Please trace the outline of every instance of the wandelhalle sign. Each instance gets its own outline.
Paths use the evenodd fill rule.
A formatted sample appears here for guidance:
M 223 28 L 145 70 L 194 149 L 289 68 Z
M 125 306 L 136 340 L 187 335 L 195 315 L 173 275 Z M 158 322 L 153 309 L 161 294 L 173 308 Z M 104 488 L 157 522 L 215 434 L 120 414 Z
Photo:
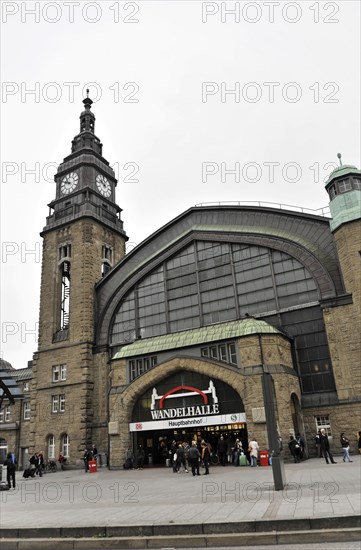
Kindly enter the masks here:
M 209 380 L 208 388 L 202 390 L 192 386 L 182 385 L 174 387 L 166 392 L 162 395 L 158 395 L 157 389 L 153 388 L 151 396 L 150 416 L 150 420 L 146 419 L 142 421 L 130 423 L 130 431 L 142 431 L 172 429 L 188 427 L 200 427 L 212 425 L 220 425 L 246 422 L 246 416 L 244 412 L 238 412 L 222 414 L 221 405 L 218 400 L 216 388 L 212 380 Z M 181 399 L 183 406 L 172 406 L 172 400 L 179 403 Z

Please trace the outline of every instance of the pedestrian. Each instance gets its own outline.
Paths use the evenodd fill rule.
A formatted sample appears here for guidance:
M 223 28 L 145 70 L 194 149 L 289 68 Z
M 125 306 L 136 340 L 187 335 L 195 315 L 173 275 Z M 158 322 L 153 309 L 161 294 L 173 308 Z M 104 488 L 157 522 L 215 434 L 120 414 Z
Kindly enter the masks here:
M 259 446 L 258 443 L 255 438 L 252 438 L 249 444 L 248 450 L 250 454 L 251 463 L 251 467 L 257 467 L 257 462 Z
M 137 450 L 136 453 L 137 470 L 142 470 L 143 468 L 145 457 L 145 452 L 142 446 L 143 445 L 139 445 Z
M 207 443 L 203 440 L 202 439 L 201 446 L 202 450 L 201 455 L 204 467 L 205 467 L 205 471 L 204 475 L 209 475 L 210 454 L 209 447 Z
M 238 439 L 237 438 L 235 442 L 234 453 L 234 464 L 236 467 L 240 465 L 239 462 L 239 458 L 243 452 L 243 449 L 241 441 Z
M 315 437 L 315 442 L 317 451 L 317 455 L 319 458 L 323 458 L 323 455 L 321 445 L 321 430 L 318 430 L 318 431 Z
M 294 459 L 294 463 L 300 463 L 301 459 L 301 448 L 296 439 L 291 435 L 290 438 L 289 444 L 288 444 L 290 452 Z
M 299 431 L 296 435 L 296 441 L 300 448 L 301 449 L 300 454 L 300 458 L 301 460 L 305 458 L 305 443 L 304 438 L 300 435 Z
M 86 449 L 85 449 L 83 457 L 84 462 L 85 472 L 86 474 L 89 470 L 89 463 L 93 458 L 92 452 L 90 450 Z
M 321 448 L 327 464 L 329 464 L 329 459 L 328 461 L 329 458 L 332 464 L 336 464 L 330 451 L 330 449 L 329 440 L 324 428 L 321 429 L 320 444 Z
M 61 452 L 60 453 L 58 459 L 59 464 L 60 462 L 61 470 L 64 470 L 64 465 L 67 459 L 65 458 Z
M 9 487 L 10 490 L 11 486 L 11 482 L 12 480 L 12 485 L 15 490 L 16 482 L 15 476 L 17 461 L 14 454 L 8 451 L 6 459 L 4 462 L 4 466 L 8 467 L 7 468 L 7 483 Z
M 97 448 L 95 444 L 92 445 L 92 451 L 93 457 L 96 461 L 98 453 Z
M 228 446 L 227 443 L 224 439 L 224 435 L 221 435 L 217 445 L 217 451 L 219 459 L 221 465 L 224 466 L 226 465 L 227 450 Z
M 181 465 L 183 465 L 185 472 L 188 473 L 187 464 L 186 466 L 185 452 L 184 447 L 180 443 L 176 452 L 177 457 L 176 464 L 176 470 L 179 474 L 180 473 Z
M 200 475 L 199 468 L 199 464 L 201 456 L 197 447 L 197 445 L 196 441 L 192 441 L 191 447 L 189 448 L 188 457 L 188 461 L 191 467 L 192 473 L 193 476 L 197 475 L 198 476 Z
M 42 477 L 43 473 L 43 467 L 44 463 L 43 454 L 40 452 L 35 455 L 36 459 L 36 464 L 35 462 L 36 468 L 36 475 L 39 475 L 39 477 Z
M 340 436 L 340 441 L 343 451 L 343 461 L 345 462 L 347 457 L 348 462 L 352 462 L 351 458 L 350 460 L 349 449 L 349 442 L 348 438 L 344 435 L 344 431 Z

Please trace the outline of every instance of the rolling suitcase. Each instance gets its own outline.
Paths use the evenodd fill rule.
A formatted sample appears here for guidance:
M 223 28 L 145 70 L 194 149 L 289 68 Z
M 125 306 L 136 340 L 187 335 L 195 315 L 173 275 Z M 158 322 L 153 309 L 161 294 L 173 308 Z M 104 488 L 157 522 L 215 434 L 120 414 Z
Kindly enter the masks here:
M 247 464 L 247 459 L 246 455 L 240 455 L 239 460 L 240 467 L 241 466 L 246 466 Z

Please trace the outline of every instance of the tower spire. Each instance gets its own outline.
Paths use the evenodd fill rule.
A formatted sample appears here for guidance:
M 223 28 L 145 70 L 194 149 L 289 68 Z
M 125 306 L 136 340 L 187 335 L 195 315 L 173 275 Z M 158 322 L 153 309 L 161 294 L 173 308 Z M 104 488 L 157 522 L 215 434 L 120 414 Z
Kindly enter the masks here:
M 341 161 L 342 156 L 341 153 L 338 153 L 337 156 L 339 160 L 340 164 L 340 166 L 343 166 L 342 159 Z
M 91 109 L 93 102 L 89 96 L 89 89 L 86 89 L 86 97 L 82 100 L 84 108 L 80 115 L 80 133 L 72 140 L 72 154 L 83 149 L 91 149 L 101 155 L 102 153 L 102 145 L 99 139 L 96 137 L 94 132 L 95 128 L 95 116 Z

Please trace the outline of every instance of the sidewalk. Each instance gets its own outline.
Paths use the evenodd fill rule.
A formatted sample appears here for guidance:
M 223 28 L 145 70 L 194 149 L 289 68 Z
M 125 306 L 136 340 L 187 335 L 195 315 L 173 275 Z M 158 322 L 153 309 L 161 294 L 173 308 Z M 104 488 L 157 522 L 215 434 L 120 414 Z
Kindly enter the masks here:
M 353 456 L 353 463 L 343 463 L 342 458 L 337 458 L 338 463 L 327 465 L 323 459 L 312 459 L 300 464 L 285 464 L 286 486 L 284 491 L 273 491 L 272 467 L 251 467 L 218 466 L 211 468 L 209 476 L 193 477 L 191 473 L 175 474 L 167 467 L 128 471 L 112 471 L 101 469 L 92 474 L 80 470 L 60 471 L 34 479 L 23 479 L 21 471 L 17 473 L 17 488 L 0 493 L 2 537 L 14 540 L 36 536 L 53 537 L 67 536 L 76 538 L 83 537 L 100 537 L 97 548 L 106 548 L 104 537 L 152 537 L 156 535 L 166 537 L 165 546 L 175 546 L 174 541 L 168 545 L 170 536 L 186 535 L 203 536 L 210 534 L 300 531 L 327 529 L 355 528 L 361 509 L 360 485 L 361 481 L 361 456 Z M 13 548 L 21 546 L 5 546 Z

